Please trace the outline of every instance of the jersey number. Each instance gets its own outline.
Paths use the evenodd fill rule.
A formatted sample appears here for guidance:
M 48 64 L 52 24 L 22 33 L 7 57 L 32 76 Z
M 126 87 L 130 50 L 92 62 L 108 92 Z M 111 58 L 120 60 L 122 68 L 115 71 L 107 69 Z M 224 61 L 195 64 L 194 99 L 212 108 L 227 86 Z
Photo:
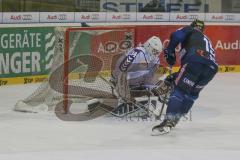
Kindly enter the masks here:
M 210 53 L 209 57 L 210 55 L 210 60 L 215 61 L 215 53 L 211 43 L 208 38 L 204 36 L 204 38 L 206 49 L 207 52 Z

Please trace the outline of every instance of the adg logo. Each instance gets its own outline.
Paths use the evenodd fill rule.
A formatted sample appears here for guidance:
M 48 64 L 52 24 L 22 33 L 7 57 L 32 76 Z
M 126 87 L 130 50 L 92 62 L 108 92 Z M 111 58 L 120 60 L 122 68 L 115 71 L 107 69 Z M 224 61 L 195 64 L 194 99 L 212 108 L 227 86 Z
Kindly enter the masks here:
M 54 48 L 55 44 L 55 35 L 53 33 L 49 33 L 45 35 L 45 40 L 46 44 L 45 45 L 45 54 L 46 52 L 45 62 L 46 64 L 45 63 L 45 68 L 46 70 L 50 69 L 53 61 L 53 57 L 55 46 Z

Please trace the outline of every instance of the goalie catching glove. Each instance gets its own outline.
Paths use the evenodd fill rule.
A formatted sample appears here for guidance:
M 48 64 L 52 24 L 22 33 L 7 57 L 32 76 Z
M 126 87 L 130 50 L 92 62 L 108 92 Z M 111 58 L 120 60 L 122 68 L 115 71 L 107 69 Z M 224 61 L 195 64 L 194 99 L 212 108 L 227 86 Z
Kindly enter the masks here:
M 169 88 L 167 84 L 168 83 L 164 83 L 166 82 L 162 80 L 160 81 L 156 84 L 157 86 L 150 91 L 154 94 L 153 95 L 158 97 L 167 93 Z
M 170 92 L 170 91 L 174 85 L 174 82 L 177 76 L 177 73 L 175 73 L 168 75 L 164 80 L 160 80 L 156 85 L 157 86 L 150 91 L 156 96 L 159 97 Z

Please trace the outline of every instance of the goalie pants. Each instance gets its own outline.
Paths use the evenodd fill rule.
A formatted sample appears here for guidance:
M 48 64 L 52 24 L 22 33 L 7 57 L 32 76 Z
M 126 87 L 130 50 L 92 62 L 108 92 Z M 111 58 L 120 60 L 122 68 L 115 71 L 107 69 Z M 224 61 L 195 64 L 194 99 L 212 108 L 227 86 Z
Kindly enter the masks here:
M 175 81 L 175 86 L 173 91 L 170 96 L 168 103 L 168 107 L 166 113 L 166 117 L 179 117 L 179 118 L 183 115 L 187 114 L 188 112 L 191 108 L 194 103 L 194 102 L 198 97 L 200 92 L 213 78 L 217 72 L 218 67 L 216 66 L 218 65 L 211 66 L 197 62 L 188 62 L 190 63 L 185 63 L 181 68 L 177 77 Z

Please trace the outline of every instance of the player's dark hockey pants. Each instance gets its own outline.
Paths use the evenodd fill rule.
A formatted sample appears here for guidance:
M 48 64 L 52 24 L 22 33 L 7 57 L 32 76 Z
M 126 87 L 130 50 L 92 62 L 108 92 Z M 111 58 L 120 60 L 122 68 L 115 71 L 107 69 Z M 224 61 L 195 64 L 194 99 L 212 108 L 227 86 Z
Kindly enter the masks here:
M 175 87 L 173 91 L 170 96 L 166 113 L 166 118 L 171 117 L 179 118 L 184 115 L 188 113 L 188 112 L 191 108 L 194 102 L 198 97 L 200 92 L 213 78 L 217 72 L 218 67 L 215 65 L 209 66 L 201 63 L 195 62 L 188 62 L 190 63 L 185 63 L 181 68 L 175 81 Z

